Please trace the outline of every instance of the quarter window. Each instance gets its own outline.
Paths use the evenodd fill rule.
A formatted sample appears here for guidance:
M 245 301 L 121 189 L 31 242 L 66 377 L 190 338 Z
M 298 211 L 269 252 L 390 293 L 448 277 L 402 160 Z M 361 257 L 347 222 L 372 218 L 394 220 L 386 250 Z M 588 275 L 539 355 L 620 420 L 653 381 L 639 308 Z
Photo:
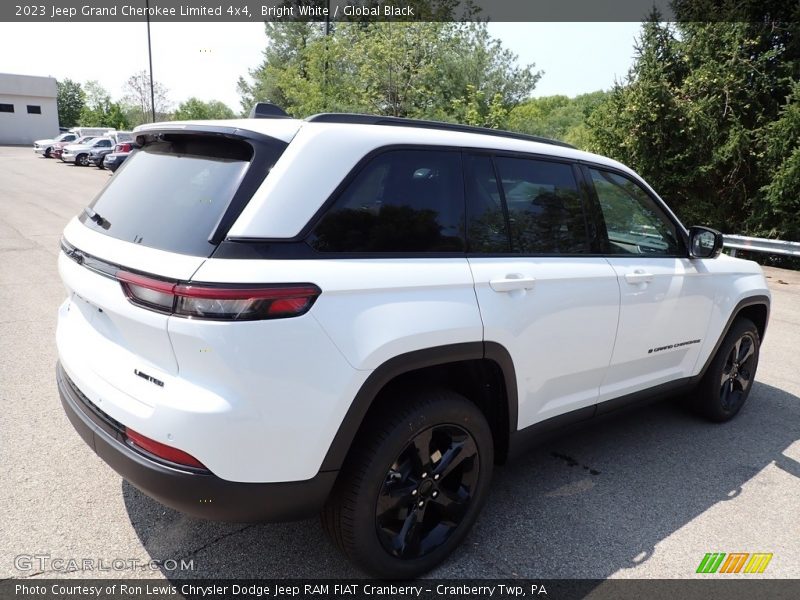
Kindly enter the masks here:
M 506 215 L 503 207 L 502 200 L 491 157 L 487 156 L 464 155 L 464 164 L 465 186 L 468 224 L 467 229 L 467 237 L 469 252 L 480 253 L 507 253 L 510 249 Z
M 496 157 L 495 161 L 502 184 L 508 215 L 512 252 L 526 254 L 576 254 L 588 252 L 588 238 L 583 205 L 572 167 L 568 164 L 522 158 Z
M 685 253 L 677 231 L 677 226 L 667 217 L 648 193 L 629 178 L 613 173 L 590 168 L 591 179 L 597 194 L 606 227 L 609 251 L 614 254 L 645 254 L 655 256 L 681 256 Z
M 393 150 L 378 155 L 365 166 L 345 189 L 315 228 L 309 240 L 312 247 L 321 252 L 464 252 L 464 200 L 460 153 L 448 151 L 420 150 Z

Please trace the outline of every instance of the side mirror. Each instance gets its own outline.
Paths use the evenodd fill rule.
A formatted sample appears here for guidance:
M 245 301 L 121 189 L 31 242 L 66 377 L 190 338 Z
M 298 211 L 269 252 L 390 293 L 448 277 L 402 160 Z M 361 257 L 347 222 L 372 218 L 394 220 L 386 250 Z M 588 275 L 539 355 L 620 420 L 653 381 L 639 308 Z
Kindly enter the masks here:
M 690 257 L 695 258 L 716 258 L 721 252 L 723 245 L 723 235 L 719 232 L 710 228 L 699 226 L 694 226 L 689 229 L 689 235 Z

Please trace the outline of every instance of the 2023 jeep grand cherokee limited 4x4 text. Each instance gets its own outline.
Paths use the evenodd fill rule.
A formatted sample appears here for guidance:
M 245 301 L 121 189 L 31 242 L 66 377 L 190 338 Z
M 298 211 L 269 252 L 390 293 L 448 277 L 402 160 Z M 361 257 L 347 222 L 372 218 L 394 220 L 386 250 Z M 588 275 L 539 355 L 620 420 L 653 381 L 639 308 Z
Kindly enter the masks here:
M 411 577 L 434 567 L 465 537 L 486 499 L 493 468 L 550 427 L 590 418 L 641 397 L 666 392 L 683 394 L 698 411 L 719 422 L 738 413 L 752 387 L 771 300 L 758 265 L 721 255 L 721 234 L 700 226 L 687 230 L 643 180 L 620 163 L 554 142 L 465 127 L 369 116 L 324 114 L 304 120 L 281 118 L 149 125 L 136 129 L 138 150 L 64 232 L 58 269 L 70 295 L 59 309 L 57 378 L 63 404 L 75 428 L 102 458 L 130 482 L 164 504 L 198 517 L 237 521 L 299 519 L 321 511 L 324 527 L 338 546 L 365 571 L 378 576 Z

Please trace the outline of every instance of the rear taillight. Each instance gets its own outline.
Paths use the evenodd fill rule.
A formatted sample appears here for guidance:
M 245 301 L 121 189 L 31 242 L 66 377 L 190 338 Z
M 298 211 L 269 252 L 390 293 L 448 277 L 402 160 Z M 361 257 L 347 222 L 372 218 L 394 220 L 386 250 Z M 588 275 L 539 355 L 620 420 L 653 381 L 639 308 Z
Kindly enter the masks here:
M 222 286 L 203 284 L 188 284 L 166 281 L 119 270 L 115 276 L 121 283 L 125 294 L 132 303 L 151 309 L 186 317 L 219 320 L 256 320 L 292 317 L 301 315 L 308 311 L 322 291 L 314 284 L 282 284 L 235 286 Z
M 125 434 L 128 441 L 136 447 L 158 458 L 174 463 L 195 468 L 206 469 L 204 465 L 190 454 L 151 439 L 129 428 L 125 428 Z

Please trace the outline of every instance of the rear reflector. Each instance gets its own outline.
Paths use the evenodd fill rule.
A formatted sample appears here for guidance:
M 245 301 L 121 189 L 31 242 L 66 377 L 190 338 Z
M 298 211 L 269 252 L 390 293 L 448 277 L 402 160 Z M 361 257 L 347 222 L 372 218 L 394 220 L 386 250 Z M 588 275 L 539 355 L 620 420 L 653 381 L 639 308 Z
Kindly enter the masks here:
M 232 286 L 223 286 L 196 284 L 185 284 L 157 279 L 120 270 L 115 276 L 121 283 L 125 294 L 132 303 L 155 310 L 186 317 L 219 320 L 253 320 L 283 318 L 302 315 L 307 312 L 322 291 L 314 284 L 284 284 Z
M 128 440 L 135 446 L 157 457 L 170 462 L 196 468 L 207 469 L 202 463 L 189 454 L 146 437 L 127 427 L 125 433 Z

